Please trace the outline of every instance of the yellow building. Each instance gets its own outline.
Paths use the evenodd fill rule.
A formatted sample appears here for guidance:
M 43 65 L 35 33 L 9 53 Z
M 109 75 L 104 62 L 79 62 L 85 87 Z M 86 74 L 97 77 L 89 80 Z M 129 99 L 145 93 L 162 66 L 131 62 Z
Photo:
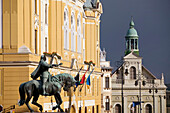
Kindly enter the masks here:
M 74 76 L 77 74 L 78 70 L 82 65 L 84 68 L 81 72 L 81 78 L 88 66 L 84 64 L 84 61 L 88 61 L 92 60 L 96 64 L 95 69 L 91 76 L 91 87 L 88 91 L 84 85 L 81 94 L 78 89 L 72 96 L 72 107 L 71 112 L 74 113 L 74 112 L 78 113 L 80 106 L 82 113 L 100 113 L 101 109 L 101 83 L 100 81 L 101 77 L 99 56 L 100 48 L 100 16 L 102 13 L 102 6 L 99 0 L 30 0 L 0 0 L 0 103 L 6 108 L 12 105 L 16 105 L 15 111 L 28 111 L 25 105 L 20 107 L 16 104 L 19 99 L 19 85 L 24 82 L 32 80 L 30 76 L 31 72 L 37 67 L 40 57 L 43 52 L 57 52 L 62 58 L 59 62 L 63 63 L 62 67 L 50 69 L 50 72 L 54 75 L 61 73 L 68 73 Z M 51 112 L 51 98 L 41 96 L 38 102 L 44 106 L 44 111 Z M 65 92 L 62 91 L 61 93 L 63 101 L 62 108 L 68 109 L 68 97 Z M 72 70 L 71 68 L 71 64 L 73 60 L 78 63 L 74 63 Z M 90 71 L 88 71 L 86 75 L 87 77 L 89 75 Z M 34 110 L 38 109 L 33 105 Z M 52 98 L 54 104 L 55 99 Z

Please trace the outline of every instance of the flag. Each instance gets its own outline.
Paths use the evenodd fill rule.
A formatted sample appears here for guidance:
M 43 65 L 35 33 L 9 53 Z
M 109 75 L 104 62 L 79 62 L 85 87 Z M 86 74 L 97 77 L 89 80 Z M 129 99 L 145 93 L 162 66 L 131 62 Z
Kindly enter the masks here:
M 80 81 L 80 84 L 84 84 L 85 80 L 85 76 L 87 71 L 89 70 L 87 69 L 82 78 Z
M 90 76 L 92 73 L 94 69 L 95 68 L 93 68 L 86 81 L 87 87 L 89 90 L 90 86 Z
M 77 81 L 76 84 L 76 89 L 79 84 L 79 74 L 83 67 L 84 66 L 82 66 L 74 79 Z
M 135 107 L 135 106 L 140 104 L 140 102 L 133 102 L 133 107 Z

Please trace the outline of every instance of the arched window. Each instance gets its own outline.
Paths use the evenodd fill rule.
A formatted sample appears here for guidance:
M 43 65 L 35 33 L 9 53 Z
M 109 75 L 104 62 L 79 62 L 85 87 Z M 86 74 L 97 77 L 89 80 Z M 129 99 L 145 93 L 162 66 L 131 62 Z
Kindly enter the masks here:
M 85 113 L 87 113 L 87 107 L 85 107 Z
M 78 45 L 77 50 L 80 54 L 81 52 L 81 21 L 80 14 L 77 19 L 77 47 Z
M 105 110 L 110 110 L 110 100 L 108 95 L 106 98 L 105 106 Z
M 136 68 L 135 67 L 131 67 L 130 70 L 130 79 L 136 79 Z
M 71 50 L 74 51 L 75 51 L 76 47 L 76 46 L 75 43 L 76 45 L 75 41 L 76 43 L 75 38 L 75 18 L 73 13 L 72 12 L 71 19 Z
M 115 113 L 121 113 L 121 107 L 118 103 L 115 107 Z
M 69 22 L 68 15 L 68 11 L 69 10 L 65 9 L 64 14 L 64 49 L 69 49 L 69 31 L 68 33 L 69 27 Z
M 149 104 L 147 104 L 145 110 L 146 112 L 144 113 L 152 113 L 152 106 Z

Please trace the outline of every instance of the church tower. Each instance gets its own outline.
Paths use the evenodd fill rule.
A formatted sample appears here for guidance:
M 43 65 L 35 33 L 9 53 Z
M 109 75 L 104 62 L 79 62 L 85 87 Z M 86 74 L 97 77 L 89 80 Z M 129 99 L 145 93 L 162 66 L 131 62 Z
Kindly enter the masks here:
M 129 53 L 133 51 L 135 53 L 138 55 L 139 55 L 139 51 L 138 38 L 139 37 L 135 28 L 134 27 L 135 23 L 134 25 L 134 22 L 132 17 L 130 24 L 130 28 L 129 28 L 125 37 L 126 41 L 126 45 L 125 56 L 129 54 Z

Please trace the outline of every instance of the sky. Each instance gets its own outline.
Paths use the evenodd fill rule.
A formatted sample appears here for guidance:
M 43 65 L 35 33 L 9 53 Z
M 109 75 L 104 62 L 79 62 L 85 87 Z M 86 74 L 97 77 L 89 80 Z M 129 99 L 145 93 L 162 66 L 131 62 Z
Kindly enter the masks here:
M 140 56 L 143 57 L 143 65 L 154 74 L 157 78 L 161 78 L 161 74 L 164 73 L 165 81 L 165 83 L 170 83 L 170 0 L 101 0 L 103 8 L 103 13 L 101 17 L 101 39 L 100 41 L 101 45 L 101 49 L 104 47 L 107 53 L 107 60 L 111 62 L 111 66 L 115 67 L 115 62 L 120 60 L 123 55 L 124 57 L 125 45 L 125 36 L 129 28 L 129 24 L 132 16 L 135 24 L 135 29 L 137 30 L 139 37 L 139 48 Z

